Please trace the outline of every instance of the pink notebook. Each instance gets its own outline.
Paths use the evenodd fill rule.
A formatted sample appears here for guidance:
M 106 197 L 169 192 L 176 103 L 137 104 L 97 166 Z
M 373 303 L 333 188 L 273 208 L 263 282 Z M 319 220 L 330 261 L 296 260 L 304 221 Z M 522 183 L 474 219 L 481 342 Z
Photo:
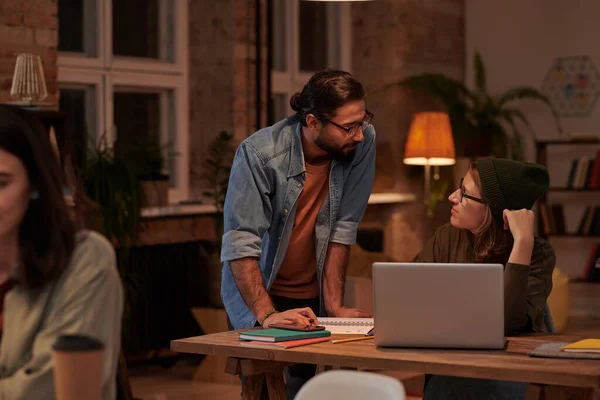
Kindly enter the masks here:
M 302 346 L 323 342 L 329 341 L 331 337 L 319 337 L 317 338 L 304 339 L 287 341 L 277 342 L 250 341 L 241 341 L 240 345 L 247 347 L 266 348 L 274 348 L 285 349 Z

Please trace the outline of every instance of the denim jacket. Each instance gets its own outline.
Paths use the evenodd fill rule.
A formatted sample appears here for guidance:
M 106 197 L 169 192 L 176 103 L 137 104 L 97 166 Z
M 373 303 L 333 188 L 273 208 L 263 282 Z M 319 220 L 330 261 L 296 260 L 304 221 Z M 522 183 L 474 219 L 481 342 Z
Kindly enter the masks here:
M 305 181 L 305 168 L 301 137 L 301 125 L 298 116 L 293 116 L 255 133 L 243 141 L 238 148 L 232 166 L 224 208 L 224 234 L 222 240 L 221 261 L 223 262 L 221 296 L 234 329 L 248 328 L 255 325 L 256 320 L 237 289 L 229 263 L 232 260 L 248 257 L 258 258 L 264 284 L 267 292 L 275 280 L 287 249 L 295 218 L 297 202 Z M 332 160 L 330 174 L 328 195 L 319 212 L 315 226 L 317 275 L 321 296 L 320 315 L 324 315 L 324 305 L 322 293 L 322 275 L 329 241 L 350 246 L 355 243 L 357 228 L 366 208 L 374 180 L 376 146 L 374 128 L 370 125 L 364 132 L 364 141 L 358 144 L 353 159 L 345 162 Z

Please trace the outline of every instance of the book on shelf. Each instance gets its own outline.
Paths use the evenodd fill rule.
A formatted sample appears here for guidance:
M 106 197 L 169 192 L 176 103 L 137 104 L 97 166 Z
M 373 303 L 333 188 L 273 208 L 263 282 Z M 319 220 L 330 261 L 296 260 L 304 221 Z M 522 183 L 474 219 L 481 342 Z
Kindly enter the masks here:
M 593 282 L 600 282 L 600 243 L 597 243 L 592 247 L 586 267 L 585 275 L 584 277 L 586 281 Z
M 540 203 L 539 206 L 539 211 L 540 215 L 539 217 L 542 223 L 542 229 L 545 235 L 549 235 L 553 234 L 553 230 L 552 225 L 550 219 L 547 203 Z
M 592 158 L 586 155 L 581 156 L 572 160 L 566 187 L 572 189 L 600 189 L 600 150 L 598 150 Z
M 555 234 L 561 235 L 566 233 L 565 220 L 563 208 L 563 204 L 556 204 L 540 203 L 539 206 L 540 218 L 542 222 L 543 231 L 546 235 L 550 235 Z
M 579 222 L 577 232 L 578 235 L 587 236 L 600 236 L 600 205 L 587 205 L 585 210 Z
M 553 222 L 554 233 L 560 235 L 566 233 L 565 220 L 563 208 L 562 204 L 551 204 L 551 218 Z

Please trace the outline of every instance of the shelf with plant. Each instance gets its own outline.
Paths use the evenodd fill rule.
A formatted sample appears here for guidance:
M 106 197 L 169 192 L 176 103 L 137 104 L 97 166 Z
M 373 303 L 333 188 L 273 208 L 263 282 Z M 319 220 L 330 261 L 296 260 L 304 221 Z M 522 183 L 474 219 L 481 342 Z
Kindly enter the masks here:
M 474 158 L 489 156 L 514 158 L 512 159 L 523 160 L 523 142 L 524 136 L 518 123 L 525 125 L 526 131 L 534 141 L 537 140 L 533 129 L 526 115 L 514 102 L 527 99 L 541 102 L 548 107 L 553 117 L 558 132 L 562 134 L 562 129 L 557 112 L 547 96 L 532 86 L 518 86 L 508 89 L 495 97 L 488 90 L 485 66 L 479 52 L 475 51 L 473 62 L 475 75 L 473 89 L 468 89 L 463 82 L 440 73 L 426 73 L 410 76 L 400 81 L 386 85 L 380 91 L 397 85 L 424 93 L 440 101 L 449 115 L 458 156 Z

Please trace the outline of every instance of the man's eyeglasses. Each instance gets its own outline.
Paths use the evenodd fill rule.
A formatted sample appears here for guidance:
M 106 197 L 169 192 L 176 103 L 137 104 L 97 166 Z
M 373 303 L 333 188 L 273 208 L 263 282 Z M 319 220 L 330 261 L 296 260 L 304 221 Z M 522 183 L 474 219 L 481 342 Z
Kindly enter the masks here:
M 480 198 L 479 198 L 472 196 L 469 195 L 465 193 L 465 188 L 463 185 L 463 179 L 465 178 L 461 178 L 459 186 L 460 194 L 461 195 L 460 199 L 460 203 L 462 203 L 463 197 L 473 200 L 482 204 L 486 204 L 486 201 Z
M 355 135 L 359 126 L 364 130 L 371 122 L 374 116 L 371 112 L 367 111 L 366 112 L 365 116 L 362 121 L 354 124 L 350 126 L 343 126 L 330 120 L 326 118 L 326 121 L 343 130 L 346 132 L 346 137 L 351 137 Z

